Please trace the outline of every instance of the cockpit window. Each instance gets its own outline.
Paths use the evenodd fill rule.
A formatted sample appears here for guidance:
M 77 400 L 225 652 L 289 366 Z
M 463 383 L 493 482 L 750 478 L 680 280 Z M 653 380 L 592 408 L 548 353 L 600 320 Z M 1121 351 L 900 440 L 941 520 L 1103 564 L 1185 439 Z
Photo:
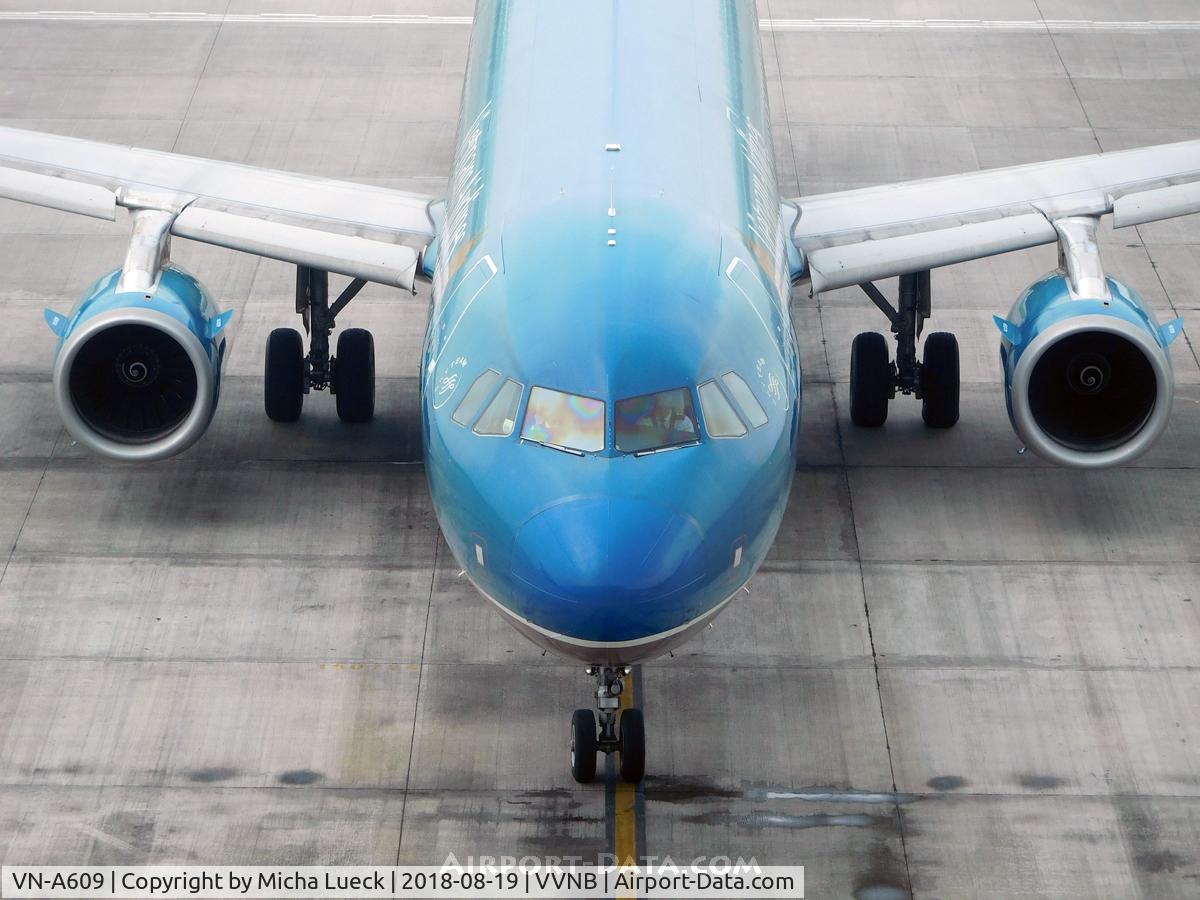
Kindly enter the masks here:
M 569 451 L 596 452 L 602 450 L 605 444 L 604 401 L 565 393 L 541 387 L 532 387 L 521 434 L 522 439 Z
M 759 403 L 748 384 L 737 374 L 732 371 L 723 376 L 723 380 L 731 395 L 746 416 L 752 428 L 757 428 L 764 424 L 768 421 L 768 416 Z
M 452 416 L 453 421 L 464 426 L 468 426 L 484 403 L 490 395 L 492 390 L 501 377 L 499 373 L 488 368 L 475 380 L 454 412 Z
M 474 427 L 474 432 L 481 435 L 506 436 L 511 434 L 515 425 L 515 418 L 523 390 L 523 385 L 511 379 L 507 379 Z
M 616 449 L 623 452 L 636 453 L 695 443 L 699 438 L 699 430 L 691 394 L 686 387 L 618 401 L 615 405 L 615 429 Z
M 698 391 L 706 428 L 709 434 L 714 437 L 739 437 L 747 433 L 747 429 L 732 407 L 715 381 L 709 381 L 699 386 Z

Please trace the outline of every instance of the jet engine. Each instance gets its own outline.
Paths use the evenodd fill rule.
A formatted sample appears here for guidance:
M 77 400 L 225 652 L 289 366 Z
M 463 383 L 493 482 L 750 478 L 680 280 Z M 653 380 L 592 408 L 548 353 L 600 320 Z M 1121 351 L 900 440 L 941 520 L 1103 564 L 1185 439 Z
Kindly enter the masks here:
M 1014 429 L 1025 445 L 1050 461 L 1072 467 L 1097 468 L 1127 463 L 1151 447 L 1166 428 L 1173 398 L 1174 379 L 1168 346 L 1181 330 L 1180 319 L 1160 327 L 1136 291 L 1106 275 L 1087 283 L 1093 288 L 1082 297 L 1064 270 L 1056 270 L 1029 287 L 1018 299 L 1007 320 L 996 318 L 1003 336 L 1000 353 L 1004 374 L 1008 410 Z
M 161 267 L 161 277 L 145 291 L 119 290 L 121 269 L 98 279 L 67 317 L 47 309 L 46 320 L 60 338 L 52 371 L 56 403 L 66 428 L 79 443 L 102 455 L 121 460 L 156 460 L 179 453 L 193 444 L 206 431 L 217 405 L 221 372 L 228 341 L 225 329 L 233 313 L 218 313 L 206 290 L 195 277 L 168 261 Z

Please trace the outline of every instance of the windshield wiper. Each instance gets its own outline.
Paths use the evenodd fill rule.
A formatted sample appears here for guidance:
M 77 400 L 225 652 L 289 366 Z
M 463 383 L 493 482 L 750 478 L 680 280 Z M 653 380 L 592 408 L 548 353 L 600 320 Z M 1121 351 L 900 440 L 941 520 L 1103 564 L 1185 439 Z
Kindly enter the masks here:
M 633 455 L 637 457 L 662 453 L 699 445 L 701 441 L 697 439 L 692 441 L 635 451 Z
M 522 442 L 532 443 L 547 448 L 556 450 L 581 457 L 585 455 L 584 451 L 551 442 L 524 437 L 521 437 Z

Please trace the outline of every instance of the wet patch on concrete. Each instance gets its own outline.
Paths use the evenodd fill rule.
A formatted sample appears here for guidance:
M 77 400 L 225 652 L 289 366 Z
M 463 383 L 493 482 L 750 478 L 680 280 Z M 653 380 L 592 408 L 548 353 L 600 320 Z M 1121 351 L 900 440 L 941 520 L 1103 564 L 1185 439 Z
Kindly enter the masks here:
M 934 790 L 943 792 L 957 790 L 966 786 L 968 783 L 965 779 L 957 775 L 943 775 L 933 777 L 926 783 L 928 787 Z
M 792 829 L 803 829 L 833 827 L 867 828 L 876 827 L 893 831 L 896 827 L 896 820 L 894 816 L 858 814 L 818 814 L 796 815 L 759 811 L 746 814 L 735 814 L 724 811 L 715 811 L 682 817 L 683 822 L 724 828 L 733 827 L 755 830 L 775 828 Z
M 752 800 L 797 800 L 809 802 L 869 804 L 905 804 L 913 802 L 919 798 L 914 794 L 895 792 L 875 792 L 819 787 L 812 787 L 793 790 L 769 789 L 757 789 L 746 792 L 745 797 Z
M 1030 774 L 1022 774 L 1018 776 L 1018 782 L 1022 788 L 1033 790 L 1051 790 L 1062 786 L 1066 784 L 1066 780 L 1055 776 Z
M 907 867 L 904 861 L 898 857 L 887 843 L 879 841 L 872 850 L 870 868 L 855 881 L 853 896 L 856 900 L 907 900 L 911 895 L 908 885 L 909 881 Z
M 319 781 L 323 778 L 322 774 L 312 770 L 302 769 L 289 771 L 279 775 L 277 780 L 281 783 L 287 785 L 308 785 L 313 784 Z
M 647 776 L 644 782 L 645 800 L 675 803 L 714 800 L 747 800 L 757 802 L 780 801 L 797 801 L 822 803 L 879 804 L 905 804 L 918 800 L 917 794 L 871 791 L 827 786 L 807 786 L 793 788 L 762 786 L 748 787 L 741 790 L 721 787 L 701 779 L 691 779 Z
M 214 783 L 229 780 L 238 775 L 238 770 L 231 767 L 211 767 L 191 771 L 187 773 L 187 778 L 191 781 L 197 783 Z

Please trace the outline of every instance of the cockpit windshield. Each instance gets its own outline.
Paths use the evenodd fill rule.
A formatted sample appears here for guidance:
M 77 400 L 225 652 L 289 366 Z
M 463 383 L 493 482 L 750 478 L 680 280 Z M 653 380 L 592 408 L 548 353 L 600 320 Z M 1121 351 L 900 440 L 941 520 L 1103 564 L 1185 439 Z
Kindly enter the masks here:
M 618 452 L 641 453 L 694 443 L 699 440 L 699 432 L 691 392 L 685 387 L 618 401 L 615 405 L 615 441 Z
M 541 387 L 532 387 L 521 432 L 521 439 L 572 452 L 597 452 L 604 449 L 605 441 L 604 401 L 565 393 Z

